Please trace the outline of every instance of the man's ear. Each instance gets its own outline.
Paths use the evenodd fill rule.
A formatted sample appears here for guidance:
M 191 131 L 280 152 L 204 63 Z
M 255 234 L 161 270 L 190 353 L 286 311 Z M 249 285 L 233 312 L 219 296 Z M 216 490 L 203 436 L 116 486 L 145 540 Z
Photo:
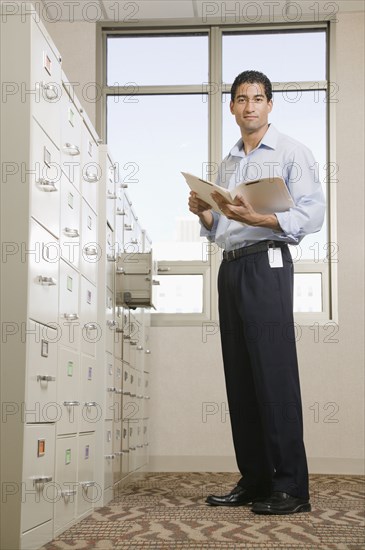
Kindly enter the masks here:
M 271 112 L 273 108 L 273 100 L 271 99 L 268 103 L 269 108 L 269 112 Z
M 231 114 L 234 114 L 233 109 L 234 103 L 231 99 L 230 104 L 230 108 Z

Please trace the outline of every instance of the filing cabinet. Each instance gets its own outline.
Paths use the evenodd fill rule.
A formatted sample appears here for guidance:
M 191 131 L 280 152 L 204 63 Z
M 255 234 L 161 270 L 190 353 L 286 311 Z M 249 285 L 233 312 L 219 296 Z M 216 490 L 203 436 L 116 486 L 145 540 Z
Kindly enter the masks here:
M 7 324 L 2 367 L 2 400 L 19 405 L 19 414 L 12 414 L 2 426 L 3 437 L 13 445 L 3 445 L 5 479 L 11 479 L 27 493 L 23 500 L 21 492 L 1 501 L 1 512 L 8 529 L 2 530 L 1 543 L 4 548 L 36 550 L 98 506 L 107 504 L 121 480 L 147 462 L 140 455 L 146 411 L 144 404 L 145 335 L 142 311 L 131 313 L 128 304 L 116 306 L 116 256 L 132 246 L 131 252 L 141 252 L 145 241 L 143 230 L 128 198 L 109 149 L 99 139 L 61 67 L 61 57 L 44 27 L 35 17 L 13 15 L 1 20 L 1 42 L 2 82 L 24 83 L 27 94 L 10 94 L 2 106 L 2 127 L 1 154 L 3 162 L 11 167 L 2 185 L 1 215 L 8 258 L 2 264 L 1 313 Z

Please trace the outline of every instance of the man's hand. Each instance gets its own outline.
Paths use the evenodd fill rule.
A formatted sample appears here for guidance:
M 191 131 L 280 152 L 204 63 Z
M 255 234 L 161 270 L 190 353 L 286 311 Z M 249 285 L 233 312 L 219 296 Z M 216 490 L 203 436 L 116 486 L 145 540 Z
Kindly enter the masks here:
M 211 196 L 225 216 L 230 219 L 252 226 L 265 227 L 275 230 L 280 231 L 281 229 L 275 214 L 260 214 L 254 210 L 250 203 L 240 194 L 236 195 L 233 205 L 227 202 L 225 198 L 217 192 L 213 192 Z
M 211 206 L 207 203 L 198 197 L 197 193 L 191 191 L 189 198 L 189 210 L 194 214 L 198 215 L 203 224 L 207 229 L 211 229 L 213 225 L 214 220 L 211 211 Z

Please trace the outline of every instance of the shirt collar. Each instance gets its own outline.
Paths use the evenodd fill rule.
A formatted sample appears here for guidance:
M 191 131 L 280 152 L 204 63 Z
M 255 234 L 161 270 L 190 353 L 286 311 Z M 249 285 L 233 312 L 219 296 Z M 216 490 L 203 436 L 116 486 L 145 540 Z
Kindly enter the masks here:
M 277 130 L 271 123 L 268 129 L 264 135 L 258 147 L 259 148 L 263 146 L 267 147 L 271 149 L 275 150 L 277 144 L 279 132 Z M 243 149 L 243 141 L 241 137 L 231 150 L 229 154 L 232 156 L 241 157 L 245 156 Z

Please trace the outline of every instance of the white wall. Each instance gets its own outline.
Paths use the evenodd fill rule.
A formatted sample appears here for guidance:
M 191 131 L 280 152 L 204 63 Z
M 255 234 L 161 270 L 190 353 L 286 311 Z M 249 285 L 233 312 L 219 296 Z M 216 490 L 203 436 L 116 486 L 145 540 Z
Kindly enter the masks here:
M 330 339 L 339 342 L 326 342 L 330 331 L 321 329 L 317 343 L 313 331 L 304 326 L 298 343 L 307 453 L 311 472 L 346 473 L 358 473 L 363 470 L 364 428 L 364 296 L 363 277 L 364 255 L 364 100 L 364 13 L 340 13 L 336 25 L 336 45 L 337 73 L 333 78 L 339 86 L 339 102 L 336 107 L 336 160 L 339 166 L 336 215 L 339 251 L 338 280 L 339 332 Z M 153 353 L 151 393 L 152 420 L 151 425 L 150 469 L 155 471 L 180 470 L 229 470 L 236 471 L 226 399 L 218 333 L 209 337 L 203 342 L 201 327 L 152 328 L 151 349 Z M 48 25 L 48 30 L 63 55 L 65 71 L 69 78 L 84 85 L 95 80 L 95 62 L 96 36 L 95 25 L 88 23 L 56 23 Z M 80 97 L 93 123 L 95 123 L 95 105 Z M 203 410 L 211 413 L 203 417 Z

